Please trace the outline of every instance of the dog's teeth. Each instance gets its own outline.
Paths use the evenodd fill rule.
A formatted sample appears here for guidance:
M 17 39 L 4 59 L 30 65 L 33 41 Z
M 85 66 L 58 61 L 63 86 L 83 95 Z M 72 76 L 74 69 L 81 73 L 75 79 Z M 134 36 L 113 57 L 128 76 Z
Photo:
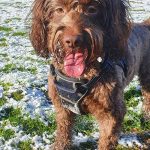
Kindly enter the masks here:
M 97 60 L 98 62 L 102 62 L 102 58 L 100 57 L 98 57 Z

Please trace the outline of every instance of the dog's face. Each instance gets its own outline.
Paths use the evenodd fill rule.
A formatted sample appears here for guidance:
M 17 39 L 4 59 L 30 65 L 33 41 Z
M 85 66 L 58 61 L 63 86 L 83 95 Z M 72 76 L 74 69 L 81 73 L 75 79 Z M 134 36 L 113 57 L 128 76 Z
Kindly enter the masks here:
M 120 57 L 123 53 L 126 43 L 129 32 L 129 26 L 127 22 L 125 1 L 119 0 L 60 0 L 36 0 L 33 9 L 33 19 L 31 35 L 31 40 L 33 45 L 39 54 L 47 57 L 49 52 L 55 59 L 55 65 L 64 73 L 68 76 L 77 78 L 82 76 L 88 69 L 89 71 L 89 66 L 93 67 L 96 63 L 98 57 L 104 58 L 105 54 L 110 55 L 110 57 Z
M 91 62 L 95 61 L 97 57 L 102 55 L 103 35 L 103 33 L 101 27 L 99 23 L 96 19 L 100 14 L 100 8 L 101 6 L 99 2 L 95 0 L 91 1 L 80 1 L 75 1 L 73 0 L 65 2 L 66 1 L 55 0 L 55 3 L 53 0 L 52 4 L 53 10 L 52 19 L 49 25 L 50 32 L 48 38 L 50 42 L 48 44 L 50 50 L 53 55 L 56 59 L 56 62 L 62 66 L 61 70 L 64 69 L 64 73 L 68 76 L 73 77 L 80 77 L 84 73 L 89 62 Z

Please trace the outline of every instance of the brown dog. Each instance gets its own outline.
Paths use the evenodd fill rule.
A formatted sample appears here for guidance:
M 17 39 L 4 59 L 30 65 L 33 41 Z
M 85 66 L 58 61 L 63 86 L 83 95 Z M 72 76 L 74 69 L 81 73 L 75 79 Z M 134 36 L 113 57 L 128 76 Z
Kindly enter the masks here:
M 143 107 L 148 118 L 150 117 L 150 35 L 150 21 L 148 20 L 140 24 L 131 24 L 128 18 L 127 4 L 127 0 L 35 0 L 32 12 L 33 17 L 32 22 L 31 39 L 33 46 L 39 55 L 44 57 L 48 57 L 51 55 L 52 60 L 51 71 L 49 78 L 49 95 L 56 109 L 57 133 L 53 149 L 56 150 L 66 150 L 71 149 L 71 131 L 74 121 L 75 114 L 85 114 L 89 113 L 95 116 L 100 126 L 100 136 L 98 148 L 100 150 L 105 150 L 114 149 L 117 143 L 122 123 L 126 110 L 123 98 L 123 92 L 125 87 L 133 78 L 135 74 L 139 75 L 143 93 L 145 98 Z

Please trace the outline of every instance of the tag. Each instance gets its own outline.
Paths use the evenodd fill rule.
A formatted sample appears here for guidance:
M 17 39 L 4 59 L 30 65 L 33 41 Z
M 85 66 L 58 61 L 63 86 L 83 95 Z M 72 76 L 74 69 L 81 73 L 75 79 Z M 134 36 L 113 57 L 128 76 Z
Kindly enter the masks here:
M 100 57 L 98 57 L 97 60 L 100 64 L 102 62 L 102 58 Z

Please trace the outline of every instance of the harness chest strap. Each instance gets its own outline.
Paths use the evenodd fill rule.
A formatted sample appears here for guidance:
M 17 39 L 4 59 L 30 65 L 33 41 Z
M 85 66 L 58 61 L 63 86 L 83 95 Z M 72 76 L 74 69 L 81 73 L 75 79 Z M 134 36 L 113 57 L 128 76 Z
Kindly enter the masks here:
M 104 74 L 114 67 L 114 63 L 113 65 L 112 62 L 108 61 L 103 62 L 102 66 L 101 64 L 102 73 L 97 76 L 93 77 L 90 81 L 88 81 L 84 79 L 78 79 L 67 77 L 62 74 L 56 69 L 54 67 L 51 63 L 50 68 L 50 72 L 53 77 L 54 75 L 54 82 L 60 98 L 61 103 L 64 108 L 68 109 L 73 112 L 77 114 L 85 114 L 80 105 L 83 100 L 88 94 L 97 82 L 102 78 Z M 119 65 L 123 69 L 126 76 L 126 65 L 123 60 L 121 62 L 116 65 Z
M 68 109 L 77 114 L 81 114 L 85 113 L 81 110 L 80 105 L 80 104 L 83 99 L 87 94 L 88 93 L 88 89 L 86 89 L 86 85 L 85 87 L 81 87 L 83 84 L 84 86 L 86 82 L 86 80 L 82 80 L 71 78 L 69 78 L 63 75 L 57 70 L 55 69 L 53 65 L 50 65 L 50 70 L 51 74 L 55 77 L 54 82 L 57 90 L 60 97 L 60 100 L 63 107 Z

